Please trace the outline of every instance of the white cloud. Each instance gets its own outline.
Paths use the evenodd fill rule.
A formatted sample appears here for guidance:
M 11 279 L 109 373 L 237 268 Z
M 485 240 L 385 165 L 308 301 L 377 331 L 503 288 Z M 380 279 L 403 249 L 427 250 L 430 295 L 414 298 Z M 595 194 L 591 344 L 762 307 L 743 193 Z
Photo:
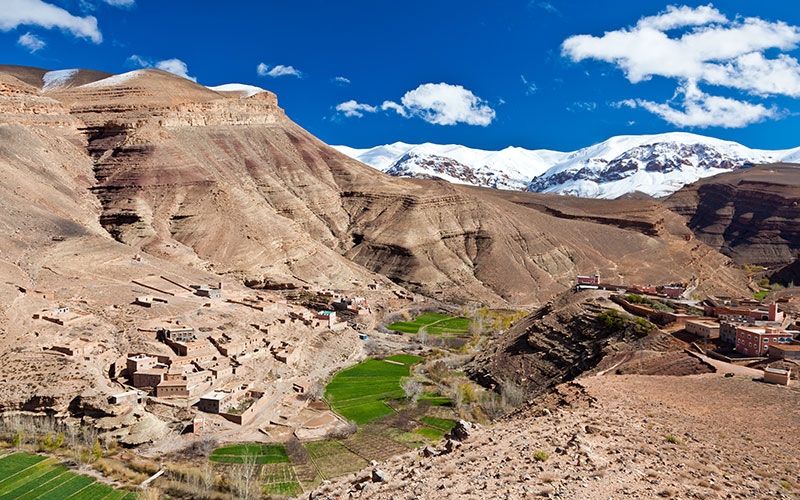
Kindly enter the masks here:
M 262 62 L 257 67 L 257 74 L 260 76 L 269 76 L 273 78 L 283 76 L 294 76 L 299 78 L 302 77 L 302 73 L 292 66 L 279 65 L 271 67 Z
M 2 8 L 0 8 L 0 31 L 9 31 L 21 25 L 34 25 L 49 29 L 58 28 L 71 33 L 76 37 L 87 38 L 96 43 L 102 42 L 102 35 L 98 27 L 97 19 L 92 16 L 79 17 L 71 14 L 64 9 L 40 0 L 2 0 Z
M 384 111 L 393 111 L 403 117 L 408 118 L 414 116 L 419 117 L 430 123 L 440 125 L 453 125 L 459 123 L 484 126 L 489 125 L 495 117 L 495 111 L 484 101 L 462 86 L 443 83 L 435 84 L 429 83 L 421 85 L 415 89 L 405 93 L 400 103 L 388 100 L 381 104 L 380 109 Z M 336 110 L 346 116 L 362 117 L 364 112 L 375 113 L 379 107 L 361 103 L 351 100 L 337 105 Z
M 641 107 L 658 116 L 670 123 L 679 127 L 692 127 L 705 128 L 711 126 L 717 126 L 727 128 L 738 128 L 774 117 L 778 114 L 774 108 L 768 108 L 761 104 L 755 104 L 730 98 L 709 95 L 700 90 L 695 82 L 688 82 L 680 87 L 675 97 L 682 96 L 681 109 L 677 109 L 668 103 L 658 103 L 640 99 L 623 101 L 618 104 L 632 108 Z
M 17 43 L 22 46 L 28 49 L 32 54 L 39 50 L 45 47 L 46 43 L 34 34 L 28 32 L 20 36 Z
M 528 95 L 535 93 L 538 89 L 537 85 L 533 82 L 528 80 L 524 75 L 520 75 L 521 80 L 525 88 L 525 93 Z
M 107 4 L 114 6 L 121 7 L 130 7 L 134 5 L 135 4 L 135 0 L 101 0 Z
M 156 63 L 155 68 L 163 70 L 178 75 L 194 82 L 196 82 L 196 78 L 188 75 L 188 66 L 182 61 L 173 57 L 173 59 L 163 60 Z
M 443 83 L 436 84 L 426 83 L 406 93 L 402 98 L 400 104 L 390 101 L 385 101 L 382 106 L 383 110 L 392 109 L 404 117 L 417 116 L 430 123 L 440 125 L 454 125 L 458 123 L 485 126 L 489 125 L 495 117 L 495 111 L 484 101 L 462 86 Z
M 154 62 L 135 54 L 129 57 L 126 62 L 131 65 L 143 68 L 155 68 L 172 73 L 192 81 L 197 82 L 196 78 L 188 75 L 188 65 L 180 59 L 174 58 Z
M 607 32 L 601 36 L 579 35 L 568 38 L 562 45 L 562 54 L 575 62 L 593 59 L 610 63 L 622 70 L 632 84 L 659 76 L 678 80 L 678 94 L 683 95 L 682 110 L 677 110 L 670 105 L 636 100 L 636 106 L 646 109 L 679 126 L 741 126 L 778 115 L 774 109 L 740 100 L 708 95 L 698 89 L 698 85 L 703 83 L 738 90 L 759 97 L 778 96 L 800 97 L 800 64 L 797 59 L 783 52 L 796 49 L 800 40 L 800 28 L 781 21 L 772 22 L 753 17 L 729 19 L 712 5 L 698 7 L 672 6 L 655 16 L 643 17 L 634 26 Z M 732 117 L 734 110 L 743 113 L 740 118 Z M 764 55 L 768 50 L 771 57 Z
M 331 81 L 335 84 L 341 86 L 346 86 L 350 84 L 351 83 L 350 79 L 343 76 L 336 76 L 338 77 L 334 77 Z
M 385 111 L 392 110 L 404 117 L 408 116 L 404 107 L 403 106 L 392 101 L 387 100 L 381 105 L 381 109 Z
M 356 102 L 355 100 L 348 100 L 350 101 L 343 102 L 337 105 L 335 109 L 340 113 L 347 117 L 363 117 L 364 113 L 374 113 L 378 111 L 378 107 Z
M 630 82 L 635 83 L 657 76 L 702 82 L 744 90 L 759 95 L 772 94 L 800 97 L 800 66 L 795 58 L 783 54 L 774 59 L 767 59 L 762 53 L 769 49 L 793 50 L 800 41 L 800 28 L 781 22 L 769 22 L 756 18 L 747 18 L 729 21 L 713 7 L 707 6 L 694 9 L 685 7 L 671 7 L 660 15 L 642 18 L 634 27 L 607 32 L 603 36 L 579 35 L 568 38 L 562 45 L 562 53 L 575 62 L 594 59 L 612 63 L 624 71 Z M 680 36 L 671 37 L 666 33 L 668 29 L 694 27 Z M 778 77 L 777 81 L 764 77 L 765 74 Z

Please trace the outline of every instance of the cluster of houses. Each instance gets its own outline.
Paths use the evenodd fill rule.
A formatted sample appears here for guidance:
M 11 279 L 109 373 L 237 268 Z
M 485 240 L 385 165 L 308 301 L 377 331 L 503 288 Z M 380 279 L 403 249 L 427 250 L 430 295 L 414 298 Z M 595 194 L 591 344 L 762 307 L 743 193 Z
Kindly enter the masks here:
M 603 289 L 616 291 L 620 293 L 638 293 L 665 297 L 671 299 L 678 299 L 682 297 L 686 290 L 683 286 L 673 284 L 656 286 L 648 285 L 622 285 L 602 283 L 599 274 L 593 275 L 578 275 L 576 278 L 576 290 L 593 289 Z

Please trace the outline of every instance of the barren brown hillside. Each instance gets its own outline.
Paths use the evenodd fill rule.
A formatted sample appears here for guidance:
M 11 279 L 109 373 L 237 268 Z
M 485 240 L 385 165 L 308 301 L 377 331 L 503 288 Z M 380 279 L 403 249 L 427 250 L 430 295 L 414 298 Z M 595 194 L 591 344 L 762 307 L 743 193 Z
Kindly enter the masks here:
M 744 280 L 725 257 L 694 239 L 681 222 L 659 204 L 649 201 L 581 202 L 559 197 L 471 189 L 434 181 L 413 181 L 391 178 L 334 151 L 287 118 L 273 94 L 266 92 L 245 99 L 223 95 L 174 75 L 156 70 L 142 70 L 87 83 L 58 87 L 39 93 L 18 94 L 22 85 L 4 87 L 2 127 L 14 149 L 6 151 L 2 160 L 20 171 L 45 168 L 81 186 L 64 186 L 60 195 L 85 204 L 79 211 L 59 204 L 54 211 L 72 214 L 72 221 L 98 230 L 97 221 L 108 234 L 126 245 L 166 259 L 232 275 L 252 283 L 269 282 L 314 283 L 329 287 L 362 279 L 372 270 L 396 281 L 441 297 L 497 303 L 537 304 L 569 286 L 576 273 L 599 271 L 614 281 L 693 284 L 713 275 L 715 286 L 728 290 L 743 286 Z M 23 181 L 30 189 L 47 180 L 34 176 Z M 80 164 L 81 172 L 66 176 L 64 165 Z M 13 73 L 35 83 L 32 73 L 15 68 Z M 44 148 L 41 141 L 52 141 L 61 136 L 59 148 Z M 22 150 L 51 156 L 37 160 L 18 152 Z
M 763 165 L 714 176 L 684 187 L 664 201 L 666 206 L 687 218 L 689 226 L 700 240 L 728 255 L 741 264 L 759 264 L 771 266 L 791 264 L 800 254 L 800 207 L 800 166 L 785 164 Z

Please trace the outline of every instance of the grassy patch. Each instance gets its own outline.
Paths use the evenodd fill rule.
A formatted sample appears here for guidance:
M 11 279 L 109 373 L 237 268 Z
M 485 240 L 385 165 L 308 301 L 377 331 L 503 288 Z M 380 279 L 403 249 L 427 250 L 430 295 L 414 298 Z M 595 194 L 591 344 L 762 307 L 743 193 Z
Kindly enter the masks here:
M 274 483 L 263 485 L 263 492 L 268 495 L 276 495 L 286 497 L 294 497 L 303 493 L 303 490 L 298 482 L 287 482 L 283 483 Z
M 428 425 L 442 430 L 448 432 L 456 426 L 456 422 L 452 420 L 426 416 L 421 418 L 422 422 Z
M 70 497 L 69 500 L 102 500 L 113 491 L 112 487 L 100 484 L 92 484 Z
M 672 435 L 667 435 L 665 438 L 667 442 L 681 446 L 685 445 L 684 441 Z
M 762 290 L 753 294 L 754 298 L 758 300 L 763 300 L 770 292 L 770 290 Z
M 82 476 L 74 475 L 72 478 L 57 487 L 38 497 L 39 500 L 63 500 L 85 488 L 94 482 L 94 479 Z
M 547 452 L 540 450 L 541 451 L 537 451 L 531 456 L 537 461 L 542 462 L 546 461 L 549 457 L 549 455 Z
M 413 432 L 434 441 L 438 441 L 442 439 L 446 432 L 432 427 L 423 426 L 414 430 Z
M 402 363 L 408 365 L 413 365 L 420 361 L 423 357 L 418 356 L 403 354 L 398 354 L 396 355 L 389 356 L 385 358 L 385 359 Z
M 21 453 L 15 453 L 0 459 L 0 478 L 6 478 L 23 470 L 33 465 L 46 459 L 46 457 Z
M 337 373 L 326 387 L 325 395 L 334 410 L 342 416 L 359 424 L 368 423 L 394 411 L 383 402 L 389 399 L 402 399 L 405 395 L 399 380 L 410 375 L 410 368 L 406 365 L 400 365 L 383 361 L 369 359 L 361 363 Z
M 281 444 L 241 444 L 227 446 L 214 450 L 209 457 L 209 461 L 220 463 L 244 463 L 253 462 L 261 464 L 280 463 L 288 463 L 289 461 L 285 446 Z
M 420 327 L 434 323 L 449 318 L 448 315 L 433 313 L 426 313 L 420 315 L 412 321 L 408 322 L 396 322 L 387 326 L 387 329 L 407 333 L 417 333 Z

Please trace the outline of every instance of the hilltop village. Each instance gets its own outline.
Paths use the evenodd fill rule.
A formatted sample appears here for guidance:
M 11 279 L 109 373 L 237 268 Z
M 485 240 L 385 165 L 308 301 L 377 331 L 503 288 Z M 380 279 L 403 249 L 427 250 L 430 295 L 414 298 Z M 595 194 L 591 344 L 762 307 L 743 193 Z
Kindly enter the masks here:
M 620 285 L 601 282 L 599 274 L 576 277 L 575 290 L 610 290 L 610 299 L 621 307 L 622 311 L 651 322 L 689 345 L 691 350 L 718 362 L 716 367 L 724 369 L 726 363 L 732 366 L 753 366 L 763 370 L 763 381 L 789 386 L 793 377 L 797 380 L 800 357 L 800 320 L 797 314 L 800 310 L 795 297 L 789 294 L 767 300 L 712 296 L 701 300 L 680 284 L 662 285 Z

